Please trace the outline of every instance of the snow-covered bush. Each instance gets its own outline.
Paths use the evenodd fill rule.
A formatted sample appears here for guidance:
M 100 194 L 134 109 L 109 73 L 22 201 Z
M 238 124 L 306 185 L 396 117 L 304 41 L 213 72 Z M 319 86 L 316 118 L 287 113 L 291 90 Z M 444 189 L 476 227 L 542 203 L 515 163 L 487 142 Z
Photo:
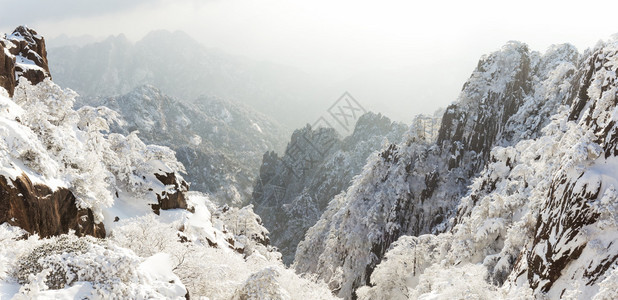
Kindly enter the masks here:
M 41 240 L 36 238 L 28 240 L 28 243 L 37 246 L 21 248 L 31 250 L 17 259 L 17 263 L 12 272 L 13 276 L 22 286 L 16 298 L 32 298 L 59 295 L 58 293 L 71 293 L 72 289 L 78 288 L 89 298 L 99 299 L 114 298 L 183 298 L 186 291 L 179 278 L 172 273 L 171 267 L 166 256 L 156 255 L 146 259 L 136 256 L 132 251 L 117 246 L 106 240 L 100 240 L 90 237 L 78 237 L 72 234 L 60 235 L 62 236 Z M 11 246 L 18 244 L 18 240 L 5 244 Z M 61 290 L 56 293 L 52 290 Z
M 463 264 L 453 268 L 444 268 L 438 265 L 435 265 L 429 268 L 420 276 L 418 285 L 415 289 L 411 290 L 407 298 L 412 299 L 429 298 L 435 295 L 439 295 L 438 298 L 443 299 L 497 299 L 504 298 L 498 288 L 485 281 L 486 269 L 482 266 L 470 264 Z
M 287 300 L 291 299 L 290 295 L 282 288 L 276 278 L 282 275 L 274 268 L 266 268 L 251 275 L 246 281 L 241 288 L 236 291 L 233 300 Z
M 137 255 L 145 257 L 158 253 L 167 253 L 171 259 L 174 273 L 178 275 L 189 291 L 192 297 L 206 296 L 212 299 L 229 299 L 238 285 L 249 275 L 246 270 L 254 270 L 272 262 L 265 260 L 252 260 L 253 264 L 248 263 L 225 242 L 225 234 L 213 228 L 210 220 L 201 220 L 202 224 L 194 225 L 193 221 L 182 222 L 184 217 L 176 215 L 171 223 L 163 223 L 155 214 L 149 214 L 145 216 L 121 221 L 119 225 L 110 233 L 110 239 L 117 244 L 135 251 Z M 212 228 L 208 230 L 199 231 L 197 227 L 201 225 Z M 221 238 L 210 242 L 211 236 L 217 236 Z M 232 240 L 233 236 L 227 235 L 228 239 Z M 200 234 L 206 234 L 206 236 L 200 238 Z M 182 214 L 191 214 L 189 211 Z
M 409 287 L 416 286 L 419 282 L 419 278 L 423 273 L 426 268 L 435 262 L 444 259 L 450 249 L 450 235 L 445 234 L 440 236 L 430 235 L 423 235 L 418 237 L 404 236 L 399 239 L 392 245 L 392 249 L 386 253 L 385 257 L 372 274 L 371 278 L 372 288 L 364 287 L 361 288 L 356 292 L 360 299 L 409 299 L 408 291 Z
M 5 279 L 12 278 L 16 264 L 20 261 L 17 259 L 25 253 L 29 253 L 32 249 L 40 244 L 39 239 L 37 235 L 28 236 L 26 231 L 20 228 L 12 226 L 6 223 L 0 224 L 0 245 L 3 245 L 0 248 L 0 281 Z
M 90 250 L 90 244 L 101 244 L 98 240 L 86 237 L 82 239 L 77 239 L 71 234 L 55 238 L 35 248 L 27 255 L 19 260 L 19 264 L 14 276 L 18 279 L 19 283 L 24 284 L 28 283 L 30 277 L 34 274 L 38 274 L 45 270 L 46 272 L 45 284 L 51 289 L 62 289 L 66 285 L 70 285 L 78 279 L 76 274 L 80 266 L 72 262 L 64 262 L 66 255 L 75 256 L 82 255 Z M 96 272 L 100 270 L 93 270 Z
M 22 107 L 23 111 L 19 118 L 19 122 L 26 126 L 36 134 L 44 149 L 44 154 L 30 148 L 24 151 L 21 158 L 35 171 L 48 178 L 64 177 L 77 199 L 79 208 L 92 208 L 99 220 L 101 207 L 110 206 L 113 200 L 108 185 L 112 175 L 106 168 L 96 148 L 105 147 L 104 139 L 99 131 L 107 127 L 106 121 L 96 119 L 91 122 L 102 123 L 90 132 L 79 130 L 76 125 L 87 121 L 71 108 L 77 94 L 70 90 L 64 90 L 48 79 L 36 85 L 32 85 L 26 80 L 22 78 L 15 90 L 13 101 Z M 56 170 L 48 171 L 44 167 L 51 162 L 58 165 Z
M 235 292 L 233 300 L 282 299 L 313 299 L 317 300 L 326 299 L 335 299 L 325 284 L 316 284 L 317 277 L 301 277 L 294 273 L 293 270 L 284 268 L 281 264 L 278 266 L 270 266 L 253 273 Z
M 274 252 L 272 247 L 269 246 L 270 239 L 268 230 L 262 224 L 262 218 L 253 212 L 253 205 L 249 205 L 242 208 L 224 206 L 213 213 L 213 226 L 220 229 L 221 231 L 231 233 L 236 241 L 242 244 L 232 246 L 244 249 L 243 252 L 246 256 L 252 255 L 254 251 L 258 251 L 263 255 L 268 256 L 270 260 L 276 260 L 280 259 L 279 254 Z

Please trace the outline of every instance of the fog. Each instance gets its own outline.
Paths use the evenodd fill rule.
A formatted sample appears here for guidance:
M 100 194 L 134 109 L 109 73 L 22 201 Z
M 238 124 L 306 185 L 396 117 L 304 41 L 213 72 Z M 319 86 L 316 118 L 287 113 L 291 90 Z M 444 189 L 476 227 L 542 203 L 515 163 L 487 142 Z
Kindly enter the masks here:
M 383 113 L 396 120 L 410 122 L 416 113 L 430 113 L 453 102 L 482 55 L 498 49 L 509 40 L 519 40 L 528 44 L 532 50 L 543 51 L 552 44 L 569 42 L 581 50 L 594 46 L 598 40 L 609 38 L 616 30 L 614 15 L 602 17 L 605 11 L 617 11 L 609 8 L 618 4 L 603 3 L 604 11 L 599 11 L 600 1 L 587 1 L 585 5 L 560 1 L 519 1 L 501 5 L 491 1 L 327 1 L 244 0 L 210 1 L 186 0 L 132 1 L 0 1 L 3 7 L 14 7 L 11 14 L 0 18 L 2 32 L 11 32 L 16 25 L 26 24 L 48 38 L 50 48 L 61 41 L 58 36 L 81 37 L 84 42 L 122 33 L 135 42 L 154 29 L 182 30 L 207 47 L 258 61 L 266 61 L 296 68 L 320 80 L 324 90 L 320 104 L 333 102 L 347 90 L 365 109 Z M 298 116 L 301 122 L 312 122 L 315 116 Z

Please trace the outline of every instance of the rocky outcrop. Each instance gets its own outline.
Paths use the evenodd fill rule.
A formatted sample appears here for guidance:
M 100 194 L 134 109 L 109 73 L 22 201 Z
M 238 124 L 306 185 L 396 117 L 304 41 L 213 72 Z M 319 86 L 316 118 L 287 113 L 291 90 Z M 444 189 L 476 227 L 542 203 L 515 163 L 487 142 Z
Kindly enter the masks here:
M 452 291 L 461 292 L 468 298 L 490 299 L 495 297 L 484 292 L 497 289 L 496 298 L 555 299 L 616 299 L 606 291 L 615 289 L 615 271 L 618 261 L 617 224 L 618 194 L 617 126 L 616 78 L 618 62 L 618 41 L 614 40 L 584 53 L 581 60 L 574 47 L 566 45 L 552 47 L 541 58 L 531 52 L 532 89 L 496 139 L 482 173 L 472 181 L 467 194 L 459 200 L 458 211 L 444 233 L 400 237 L 390 248 L 366 284 L 372 287 L 356 290 L 362 299 L 418 299 L 428 295 L 439 298 L 452 298 L 454 294 L 439 286 L 441 281 L 478 267 L 483 271 L 478 273 L 479 284 L 466 278 L 466 286 L 483 286 L 482 292 L 468 292 L 456 286 Z M 463 151 L 475 147 L 466 136 L 487 136 L 493 129 L 488 125 L 489 132 L 466 132 L 465 126 L 457 126 L 445 132 L 453 132 Z M 337 252 L 349 251 L 343 264 L 344 276 L 349 273 L 346 269 L 359 253 L 352 247 L 340 247 Z M 472 116 L 476 111 L 470 109 L 467 120 L 450 115 L 451 124 L 463 124 L 488 118 Z M 390 147 L 382 157 L 386 162 L 407 161 Z M 374 241 L 378 241 L 383 228 L 374 225 L 374 217 L 370 234 L 378 233 Z M 391 211 L 405 210 L 408 215 L 413 211 L 405 206 L 388 205 Z M 353 232 L 345 222 L 334 220 L 342 231 Z M 348 204 L 346 214 L 358 215 L 358 209 Z M 386 225 L 396 228 L 385 232 L 399 232 L 399 223 Z M 434 186 L 426 175 L 425 186 Z M 438 190 L 449 182 L 439 182 Z M 365 221 L 354 216 L 353 222 Z M 507 102 L 512 92 L 504 95 Z M 378 258 L 380 251 L 372 251 Z
M 47 52 L 44 38 L 35 31 L 24 26 L 18 26 L 11 35 L 0 38 L 0 86 L 4 88 L 8 91 L 9 96 L 12 96 L 19 77 L 23 77 L 29 80 L 32 84 L 36 84 L 51 76 L 49 70 L 47 58 Z
M 90 209 L 81 209 L 77 207 L 75 196 L 66 188 L 51 189 L 47 186 L 33 183 L 27 175 L 23 174 L 13 180 L 0 176 L 0 224 L 7 222 L 8 224 L 20 227 L 32 234 L 36 233 L 43 237 L 53 236 L 63 234 L 73 229 L 78 236 L 89 235 L 101 238 L 105 237 L 106 232 L 103 223 L 95 223 L 93 214 Z
M 0 224 L 5 222 L 22 228 L 32 234 L 36 233 L 43 237 L 47 237 L 62 234 L 74 230 L 77 235 L 89 235 L 97 237 L 105 237 L 105 229 L 103 223 L 96 223 L 92 210 L 78 208 L 75 196 L 71 191 L 65 188 L 59 188 L 53 191 L 50 187 L 40 184 L 34 184 L 27 175 L 23 174 L 13 180 L 0 175 Z M 20 77 L 27 79 L 33 84 L 38 84 L 46 78 L 51 78 L 48 65 L 46 48 L 44 38 L 35 31 L 24 26 L 19 26 L 11 34 L 0 39 L 0 87 L 5 88 L 12 97 Z
M 522 104 L 525 96 L 530 95 L 532 80 L 530 54 L 526 45 L 517 43 L 510 43 L 504 48 L 509 50 L 507 55 L 492 55 L 482 59 L 468 82 L 464 85 L 461 101 L 448 107 L 443 117 L 437 143 L 445 151 L 450 152 L 449 169 L 455 168 L 472 161 L 474 166 L 472 172 L 477 173 L 483 167 L 491 149 L 504 130 L 509 118 L 516 113 Z M 499 65 L 506 70 L 499 72 L 491 69 Z M 505 77 L 504 83 L 498 80 L 493 81 L 494 77 Z M 492 79 L 483 77 L 493 72 Z M 475 158 L 469 159 L 463 158 L 466 154 Z
M 166 173 L 160 174 L 154 174 L 157 179 L 166 186 L 166 190 L 162 191 L 156 195 L 157 197 L 158 204 L 152 205 L 153 211 L 158 215 L 160 209 L 164 210 L 180 208 L 184 209 L 188 208 L 185 195 L 189 188 L 188 184 L 183 180 L 177 177 L 175 173 Z

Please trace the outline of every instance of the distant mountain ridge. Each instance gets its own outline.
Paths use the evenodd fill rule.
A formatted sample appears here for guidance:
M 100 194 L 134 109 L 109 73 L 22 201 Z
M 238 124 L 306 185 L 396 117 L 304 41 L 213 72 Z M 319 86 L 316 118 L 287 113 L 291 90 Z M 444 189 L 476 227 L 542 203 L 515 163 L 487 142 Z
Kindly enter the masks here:
M 297 116 L 303 114 L 317 114 L 322 112 L 322 107 L 327 107 L 332 99 L 323 99 L 321 104 L 316 106 L 317 93 L 321 90 L 313 83 L 317 80 L 296 69 L 275 64 L 255 61 L 204 47 L 185 33 L 180 31 L 172 32 L 162 30 L 151 32 L 139 41 L 132 43 L 123 35 L 111 36 L 102 41 L 78 46 L 67 46 L 49 49 L 49 55 L 56 82 L 61 85 L 72 88 L 80 94 L 80 101 L 87 105 L 93 98 L 125 94 L 139 86 L 147 84 L 155 86 L 166 94 L 178 98 L 181 102 L 188 103 L 201 96 L 218 97 L 229 99 L 249 105 L 287 125 L 298 124 Z
M 106 98 L 98 98 L 95 104 L 108 107 L 119 112 L 122 122 L 111 127 L 111 131 L 126 134 L 138 130 L 138 136 L 148 143 L 164 145 L 174 150 L 179 161 L 183 163 L 187 171 L 186 179 L 191 183 L 191 189 L 211 194 L 214 200 L 231 205 L 240 206 L 250 197 L 253 183 L 259 167 L 261 153 L 283 148 L 285 131 L 281 125 L 267 117 L 243 105 L 213 97 L 202 97 L 185 104 L 172 97 L 166 95 L 153 86 L 145 85 L 136 88 L 128 94 Z

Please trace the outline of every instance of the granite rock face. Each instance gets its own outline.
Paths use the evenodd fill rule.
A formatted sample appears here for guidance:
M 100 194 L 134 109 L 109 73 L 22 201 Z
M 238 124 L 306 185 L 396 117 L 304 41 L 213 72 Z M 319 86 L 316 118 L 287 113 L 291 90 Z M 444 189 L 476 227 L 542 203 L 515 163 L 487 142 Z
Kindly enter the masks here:
M 24 26 L 20 26 L 15 29 L 11 35 L 0 38 L 0 86 L 4 88 L 8 91 L 9 96 L 13 95 L 15 87 L 20 77 L 28 79 L 32 84 L 36 84 L 51 76 L 49 69 L 47 57 L 47 52 L 44 38 L 35 31 Z
M 51 189 L 47 186 L 39 184 L 33 184 L 27 175 L 23 174 L 13 180 L 0 176 L 0 224 L 7 222 L 11 225 L 17 226 L 32 234 L 36 233 L 43 237 L 59 235 L 74 230 L 78 236 L 89 235 L 101 238 L 105 237 L 106 233 L 103 223 L 95 223 L 93 213 L 90 209 L 81 209 L 77 207 L 75 196 L 66 188 Z
M 162 174 L 154 174 L 157 179 L 167 187 L 172 187 L 171 190 L 166 191 L 162 191 L 161 193 L 156 195 L 158 203 L 152 206 L 153 210 L 156 214 L 159 214 L 160 209 L 164 210 L 180 208 L 184 209 L 188 208 L 186 200 L 185 193 L 189 190 L 189 186 L 186 181 L 180 179 L 173 173 L 164 173 Z

